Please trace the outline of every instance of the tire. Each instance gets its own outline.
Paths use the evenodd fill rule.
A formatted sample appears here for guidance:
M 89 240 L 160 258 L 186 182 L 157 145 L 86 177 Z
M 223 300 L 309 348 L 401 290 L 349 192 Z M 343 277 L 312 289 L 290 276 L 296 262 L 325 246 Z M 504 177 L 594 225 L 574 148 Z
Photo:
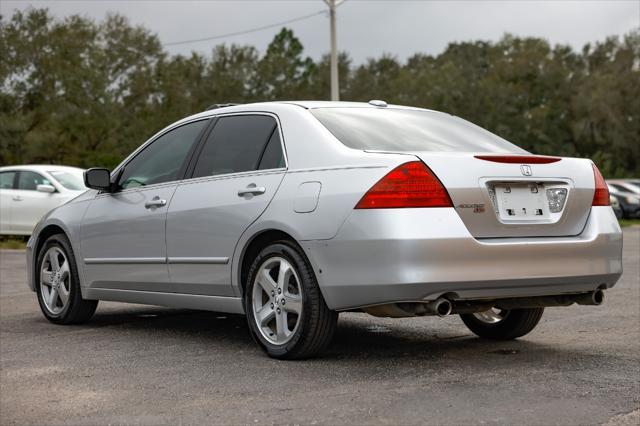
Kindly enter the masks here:
M 302 251 L 295 243 L 288 241 L 278 241 L 267 246 L 253 259 L 247 275 L 249 280 L 245 286 L 244 302 L 249 328 L 254 339 L 270 357 L 281 359 L 303 359 L 315 356 L 328 346 L 334 335 L 337 323 L 338 314 L 328 308 L 321 294 L 314 272 Z
M 494 323 L 480 318 L 484 313 L 474 314 L 461 314 L 460 316 L 465 325 L 474 333 L 480 337 L 495 340 L 512 340 L 524 336 L 533 330 L 539 322 L 545 309 L 543 308 L 532 308 L 528 309 L 501 310 L 498 315 L 502 319 L 496 319 Z
M 35 274 L 37 298 L 41 309 L 45 317 L 51 322 L 57 324 L 79 324 L 87 321 L 93 316 L 98 304 L 98 300 L 86 300 L 82 298 L 76 260 L 68 238 L 63 234 L 55 234 L 47 239 L 38 253 Z M 54 259 L 58 263 L 57 268 L 53 265 Z

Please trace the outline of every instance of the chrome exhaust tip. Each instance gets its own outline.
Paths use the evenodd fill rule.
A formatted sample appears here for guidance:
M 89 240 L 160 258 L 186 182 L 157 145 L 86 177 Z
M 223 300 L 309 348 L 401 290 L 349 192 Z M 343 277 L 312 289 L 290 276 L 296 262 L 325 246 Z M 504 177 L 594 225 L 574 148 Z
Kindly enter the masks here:
M 442 317 L 450 315 L 453 309 L 452 303 L 447 299 L 441 297 L 427 304 L 427 308 L 429 312 L 438 316 Z
M 592 292 L 586 293 L 581 294 L 575 297 L 574 300 L 577 304 L 582 305 L 592 305 L 596 306 L 601 305 L 604 301 L 605 296 L 603 289 L 599 289 Z
M 599 289 L 600 290 L 597 290 L 592 293 L 592 297 L 593 305 L 601 305 L 604 301 L 605 296 L 603 290 Z

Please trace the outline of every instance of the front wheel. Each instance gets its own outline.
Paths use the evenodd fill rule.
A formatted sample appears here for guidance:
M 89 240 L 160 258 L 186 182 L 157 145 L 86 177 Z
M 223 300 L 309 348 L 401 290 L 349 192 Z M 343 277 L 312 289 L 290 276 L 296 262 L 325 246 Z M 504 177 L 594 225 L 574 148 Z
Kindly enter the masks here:
M 249 270 L 245 294 L 245 309 L 250 329 L 254 338 L 270 357 L 284 359 L 299 359 L 313 357 L 330 343 L 336 328 L 338 314 L 328 308 L 322 296 L 312 268 L 297 245 L 288 241 L 281 241 L 265 247 L 253 261 Z
M 465 325 L 474 333 L 480 337 L 497 340 L 511 340 L 525 335 L 532 331 L 539 322 L 545 309 L 543 308 L 515 309 L 511 310 L 501 310 L 493 308 L 486 311 L 472 314 L 461 314 L 460 316 Z
M 43 245 L 38 255 L 37 264 L 36 288 L 39 305 L 44 315 L 49 321 L 59 324 L 75 324 L 84 322 L 90 319 L 97 307 L 98 301 L 82 299 L 79 278 L 74 255 L 68 239 L 62 234 L 57 234 L 48 238 Z

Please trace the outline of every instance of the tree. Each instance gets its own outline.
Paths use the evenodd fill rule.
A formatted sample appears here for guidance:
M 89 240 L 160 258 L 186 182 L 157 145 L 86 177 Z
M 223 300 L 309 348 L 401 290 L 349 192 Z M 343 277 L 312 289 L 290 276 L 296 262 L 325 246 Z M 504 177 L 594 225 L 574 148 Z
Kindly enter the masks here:
M 303 46 L 290 29 L 282 28 L 262 55 L 252 46 L 214 45 L 210 55 L 171 56 L 164 52 L 156 36 L 142 27 L 132 26 L 123 16 L 109 15 L 100 23 L 76 15 L 56 20 L 46 9 L 30 9 L 25 12 L 16 11 L 9 20 L 0 18 L 0 164 L 33 162 L 112 167 L 154 133 L 179 118 L 198 112 L 215 103 L 330 98 L 328 55 L 315 62 L 304 54 Z M 463 117 L 535 153 L 592 157 L 606 176 L 640 176 L 640 28 L 621 38 L 613 36 L 576 52 L 568 46 L 553 46 L 543 39 L 505 35 L 499 42 L 476 41 L 452 43 L 439 55 L 415 54 L 403 63 L 389 53 L 354 66 L 346 53 L 339 54 L 341 99 L 363 101 L 374 99 L 440 110 Z
M 303 99 L 309 92 L 311 86 L 312 78 L 316 76 L 316 66 L 311 58 L 303 56 L 303 47 L 299 40 L 294 36 L 291 30 L 283 28 L 269 45 L 265 55 L 258 61 L 255 84 L 253 92 L 254 98 L 261 98 L 265 100 L 298 99 Z

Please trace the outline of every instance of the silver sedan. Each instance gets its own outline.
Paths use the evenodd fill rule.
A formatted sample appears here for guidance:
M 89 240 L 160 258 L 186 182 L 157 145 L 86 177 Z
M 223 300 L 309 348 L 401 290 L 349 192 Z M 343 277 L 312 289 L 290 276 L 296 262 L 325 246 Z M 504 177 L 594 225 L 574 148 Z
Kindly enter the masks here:
M 272 357 L 293 359 L 313 356 L 327 346 L 334 333 L 339 312 L 356 311 L 387 317 L 458 314 L 471 331 L 484 338 L 513 339 L 532 331 L 547 306 L 598 305 L 621 275 L 622 237 L 603 178 L 591 160 L 534 155 L 495 135 L 455 116 L 430 110 L 388 105 L 381 100 L 368 103 L 280 102 L 217 107 L 176 122 L 156 134 L 112 171 L 96 168 L 85 172 L 85 183 L 92 190 L 47 214 L 38 224 L 28 244 L 29 283 L 47 320 L 65 325 L 89 320 L 100 300 L 127 302 L 245 314 L 255 341 Z

